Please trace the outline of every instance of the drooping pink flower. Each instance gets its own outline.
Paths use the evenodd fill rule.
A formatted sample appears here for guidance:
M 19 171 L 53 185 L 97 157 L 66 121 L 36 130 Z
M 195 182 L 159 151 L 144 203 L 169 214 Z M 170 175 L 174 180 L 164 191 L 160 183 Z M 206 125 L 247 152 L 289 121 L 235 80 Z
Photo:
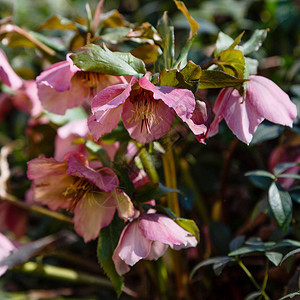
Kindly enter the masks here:
M 55 210 L 60 208 L 73 210 L 74 214 L 73 220 L 76 232 L 83 237 L 86 242 L 96 238 L 99 234 L 100 230 L 111 222 L 117 208 L 119 216 L 125 220 L 132 217 L 134 213 L 134 208 L 129 198 L 119 187 L 119 181 L 115 173 L 110 168 L 102 168 L 98 170 L 92 169 L 88 164 L 88 160 L 80 153 L 72 152 L 67 154 L 61 163 L 52 158 L 39 158 L 29 161 L 27 174 L 29 179 L 33 180 L 33 196 L 35 201 L 48 205 L 50 209 Z
M 221 90 L 214 106 L 213 110 L 215 114 L 215 118 L 211 125 L 209 136 L 211 136 L 217 133 L 220 121 L 224 118 L 228 126 L 235 135 L 242 141 L 248 145 L 251 141 L 252 137 L 259 124 L 265 119 L 278 124 L 292 127 L 293 121 L 296 118 L 297 114 L 296 106 L 291 101 L 288 95 L 273 82 L 265 77 L 259 76 L 250 76 L 250 80 L 247 84 L 246 97 L 244 102 L 237 89 L 231 88 L 225 88 Z
M 16 248 L 14 245 L 4 234 L 0 233 L 0 262 L 4 259 L 10 255 L 10 253 L 16 250 Z M 2 276 L 7 270 L 7 266 L 3 265 L 5 266 L 0 266 L 0 276 Z
M 103 135 L 110 132 L 117 127 L 121 117 L 124 125 L 131 137 L 139 142 L 144 144 L 161 137 L 168 131 L 174 119 L 175 112 L 184 122 L 190 119 L 195 108 L 195 99 L 193 94 L 190 90 L 164 86 L 156 86 L 149 81 L 149 72 L 139 80 L 133 76 L 129 84 L 120 84 L 108 87 L 96 95 L 91 104 L 93 116 L 89 117 L 88 125 L 93 136 L 97 140 Z M 204 128 L 200 125 L 202 132 L 204 132 Z
M 0 49 L 0 80 L 14 91 L 14 95 L 12 97 L 12 101 L 15 107 L 29 114 L 34 117 L 38 116 L 42 111 L 42 107 L 40 101 L 38 97 L 36 84 L 34 80 L 25 81 L 18 76 L 11 67 L 3 50 Z
M 38 89 L 38 94 L 41 100 L 43 107 L 47 110 L 54 113 L 63 115 L 67 109 L 75 107 L 80 105 L 87 101 L 91 100 L 95 95 L 105 87 L 119 83 L 125 80 L 123 77 L 114 76 L 91 72 L 84 72 L 74 65 L 73 62 L 67 54 L 66 61 L 59 62 L 49 67 L 36 78 Z
M 156 260 L 163 255 L 169 246 L 173 249 L 178 250 L 183 248 L 194 247 L 197 245 L 197 241 L 195 237 L 175 223 L 173 220 L 161 214 L 153 213 L 144 213 L 137 219 L 126 225 L 122 232 L 117 246 L 113 254 L 113 259 L 117 272 L 122 275 L 130 270 L 129 266 L 132 266 L 142 259 L 151 260 Z

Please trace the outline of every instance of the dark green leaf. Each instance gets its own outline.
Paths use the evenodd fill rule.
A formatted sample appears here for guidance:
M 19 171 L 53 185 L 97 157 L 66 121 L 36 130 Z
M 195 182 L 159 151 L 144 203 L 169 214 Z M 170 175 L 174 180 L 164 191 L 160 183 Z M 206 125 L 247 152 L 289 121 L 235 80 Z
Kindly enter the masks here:
M 288 239 L 284 239 L 286 240 L 283 240 L 275 244 L 272 248 L 273 249 L 284 247 L 299 247 L 300 249 L 300 241 L 292 240 Z
M 119 179 L 120 184 L 119 185 L 131 199 L 132 196 L 134 191 L 134 186 L 132 182 L 129 177 L 129 172 L 125 165 L 116 163 L 114 163 L 113 169 L 114 171 L 117 175 Z
M 219 276 L 223 270 L 226 265 L 233 260 L 231 259 L 233 258 L 228 257 L 224 257 L 224 259 L 221 259 L 213 264 L 213 269 L 216 275 Z
M 297 186 L 289 190 L 290 195 L 293 200 L 298 203 L 300 203 L 300 186 Z
M 107 276 L 109 277 L 113 285 L 118 296 L 119 297 L 122 291 L 122 288 L 124 284 L 124 278 L 117 273 L 115 267 L 112 257 L 115 248 L 116 248 L 120 236 L 124 226 L 124 222 L 115 215 L 115 217 L 111 224 L 100 231 L 99 240 L 98 238 L 97 254 L 98 260 Z
M 148 182 L 143 185 L 137 188 L 134 194 L 134 197 L 137 201 L 142 202 L 146 202 L 151 200 L 154 199 L 158 189 L 158 183 L 150 182 Z
M 283 297 L 282 297 L 279 299 L 278 300 L 292 299 L 293 298 L 296 296 L 300 295 L 300 289 L 299 291 L 291 293 L 288 294 Z
M 232 251 L 233 251 L 241 247 L 243 244 L 245 240 L 245 236 L 238 236 L 231 241 L 229 247 L 231 252 Z
M 199 85 L 199 89 L 216 88 L 223 88 L 228 87 L 239 86 L 243 84 L 246 80 L 232 76 L 222 71 L 212 70 L 202 70 L 202 73 L 200 79 Z
M 291 198 L 288 192 L 285 191 L 277 182 L 273 182 L 270 187 L 269 190 L 269 203 L 271 207 L 273 213 L 282 231 L 286 231 L 287 230 L 289 225 L 292 218 L 292 211 L 293 207 Z
M 250 145 L 254 145 L 261 142 L 273 139 L 279 137 L 283 130 L 283 127 L 278 125 L 271 124 L 265 123 L 263 123 L 259 125 L 253 136 L 253 138 L 250 144 Z
M 283 256 L 283 254 L 278 252 L 273 252 L 269 251 L 265 253 L 265 256 L 276 266 L 278 266 L 280 263 Z
M 192 278 L 199 269 L 205 266 L 213 264 L 222 264 L 222 263 L 226 264 L 231 261 L 233 261 L 234 260 L 230 257 L 226 256 L 219 256 L 221 257 L 216 257 L 208 259 L 205 260 L 195 266 L 192 271 L 190 275 L 190 278 Z
M 130 28 L 124 27 L 115 27 L 113 28 L 105 28 L 102 33 L 101 35 L 101 39 L 106 42 L 108 43 L 115 44 L 120 43 L 126 40 L 126 38 L 125 36 L 130 32 Z
M 110 51 L 106 46 L 101 47 L 93 44 L 89 44 L 82 49 L 84 50 L 77 53 L 71 55 L 71 58 L 76 66 L 80 68 L 81 70 L 113 75 L 117 76 L 124 75 L 132 75 L 145 74 L 146 70 L 143 61 L 135 57 L 131 53 L 114 52 Z
M 251 171 L 246 173 L 245 176 L 248 176 L 251 182 L 256 186 L 262 189 L 266 189 L 269 188 L 269 187 L 276 178 L 274 175 L 266 171 L 262 170 L 257 170 L 255 171 Z
M 287 253 L 282 259 L 281 263 L 282 263 L 288 258 L 296 254 L 300 253 L 300 248 L 296 248 L 298 249 L 295 249 Z
M 231 232 L 228 226 L 225 224 L 221 222 L 217 221 L 210 223 L 209 230 L 209 234 L 212 245 L 216 252 L 224 255 L 228 253 L 229 251 L 229 245 L 232 238 L 231 236 Z

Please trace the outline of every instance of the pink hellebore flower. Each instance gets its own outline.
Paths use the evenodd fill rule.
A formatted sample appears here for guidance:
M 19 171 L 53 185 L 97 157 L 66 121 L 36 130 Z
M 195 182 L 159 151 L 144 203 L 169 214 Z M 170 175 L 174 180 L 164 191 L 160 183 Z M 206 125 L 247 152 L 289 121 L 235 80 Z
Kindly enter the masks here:
M 10 255 L 10 253 L 16 250 L 16 248 L 14 245 L 4 234 L 0 233 L 0 262 Z M 5 266 L 0 266 L 0 276 L 2 276 L 7 270 L 7 266 L 3 265 Z
M 121 276 L 130 270 L 128 265 L 132 266 L 142 259 L 151 260 L 156 260 L 163 255 L 169 246 L 173 249 L 178 250 L 183 248 L 194 247 L 197 245 L 197 241 L 195 237 L 175 223 L 173 220 L 161 214 L 153 213 L 149 214 L 143 214 L 137 219 L 126 225 L 122 232 L 117 246 L 113 254 L 113 260 L 117 271 Z
M 81 153 L 71 152 L 65 156 L 64 161 L 59 162 L 52 158 L 39 158 L 29 161 L 27 174 L 29 179 L 33 180 L 33 193 L 35 201 L 48 205 L 50 209 L 55 210 L 59 208 L 74 210 L 74 217 L 73 219 L 76 232 L 83 237 L 86 242 L 96 238 L 102 228 L 109 225 L 112 220 L 117 208 L 119 216 L 125 220 L 132 217 L 134 213 L 134 208 L 129 198 L 124 192 L 119 189 L 119 181 L 115 173 L 110 168 L 103 168 L 96 170 L 89 167 L 87 160 Z
M 12 97 L 13 103 L 17 108 L 29 114 L 34 117 L 38 116 L 42 112 L 42 108 L 37 92 L 37 88 L 36 84 L 34 80 L 25 81 L 18 76 L 11 67 L 3 50 L 0 49 L 0 81 L 1 81 L 15 92 Z
M 224 118 L 228 126 L 235 135 L 242 141 L 247 144 L 251 143 L 252 136 L 260 123 L 265 119 L 275 123 L 292 127 L 293 121 L 296 118 L 297 114 L 296 106 L 292 103 L 288 95 L 273 82 L 265 77 L 259 76 L 250 76 L 250 80 L 247 84 L 246 97 L 244 103 L 242 98 L 237 89 L 231 88 L 226 88 L 222 89 L 217 99 L 213 109 L 215 114 L 215 118 L 211 125 L 209 135 L 212 136 L 218 132 L 218 126 L 221 120 Z
M 81 105 L 85 101 L 91 100 L 99 91 L 108 86 L 126 81 L 123 77 L 114 76 L 91 72 L 83 72 L 76 66 L 68 55 L 67 56 L 66 61 L 59 62 L 49 67 L 36 78 L 38 89 L 38 94 L 41 100 L 43 107 L 47 110 L 54 113 L 63 115 L 67 109 Z
M 89 117 L 88 125 L 93 136 L 97 140 L 103 135 L 110 132 L 116 128 L 121 117 L 125 126 L 131 137 L 139 142 L 144 144 L 161 137 L 168 131 L 174 119 L 174 112 L 185 122 L 190 119 L 195 108 L 195 99 L 193 94 L 190 90 L 164 86 L 155 86 L 149 80 L 150 73 L 139 79 L 132 77 L 130 83 L 116 85 L 108 87 L 96 95 L 91 104 L 93 116 Z M 202 132 L 207 128 L 203 125 L 194 125 L 199 127 Z

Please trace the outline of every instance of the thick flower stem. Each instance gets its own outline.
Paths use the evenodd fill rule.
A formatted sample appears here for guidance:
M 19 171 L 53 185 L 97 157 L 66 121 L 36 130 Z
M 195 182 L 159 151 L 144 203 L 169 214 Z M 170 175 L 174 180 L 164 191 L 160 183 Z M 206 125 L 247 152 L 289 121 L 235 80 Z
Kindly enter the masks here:
M 72 219 L 64 215 L 50 210 L 40 206 L 36 205 L 30 205 L 20 200 L 19 200 L 12 195 L 5 193 L 5 195 L 0 195 L 0 201 L 6 202 L 25 210 L 37 213 L 54 219 L 72 224 Z
M 143 147 L 140 151 L 140 158 L 141 160 L 146 173 L 150 180 L 150 181 L 155 182 L 159 182 L 159 177 L 150 155 L 146 149 L 146 148 Z
M 165 183 L 167 187 L 173 189 L 177 189 L 176 171 L 174 157 L 173 151 L 171 147 L 168 147 L 168 149 L 166 149 L 166 153 L 162 156 L 163 165 L 165 178 Z M 168 208 L 172 210 L 174 214 L 178 217 L 180 216 L 180 210 L 179 206 L 177 193 L 173 192 L 174 193 L 169 193 L 167 194 L 167 198 Z M 169 136 L 165 138 L 169 139 Z M 167 143 L 168 146 L 171 143 Z

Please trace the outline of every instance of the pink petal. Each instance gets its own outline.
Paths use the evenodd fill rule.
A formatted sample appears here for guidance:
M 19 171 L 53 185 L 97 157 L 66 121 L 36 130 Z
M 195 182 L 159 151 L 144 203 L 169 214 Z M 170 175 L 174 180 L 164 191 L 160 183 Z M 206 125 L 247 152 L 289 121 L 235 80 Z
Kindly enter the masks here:
M 162 256 L 163 256 L 166 251 L 168 247 L 169 246 L 165 244 L 160 242 L 154 241 L 153 241 L 151 246 L 151 250 L 149 254 L 145 259 L 148 260 L 156 260 Z
M 70 63 L 69 61 L 61 61 L 63 62 L 56 63 L 49 67 L 38 76 L 37 76 L 36 80 L 38 87 L 39 90 L 42 84 L 43 85 L 44 85 L 54 89 L 58 92 L 63 92 L 71 89 L 71 80 L 74 75 L 77 71 L 73 69 L 74 70 L 71 70 Z
M 13 244 L 6 236 L 1 233 L 0 234 L 0 262 L 4 259 L 10 255 L 10 253 L 16 250 L 16 248 Z M 0 269 L 0 276 L 1 276 L 6 272 L 7 268 L 6 266 L 1 266 Z
M 98 111 L 105 111 L 118 107 L 121 103 L 122 105 L 129 96 L 131 91 L 131 84 L 132 84 L 138 80 L 134 76 L 131 81 L 131 83 L 125 84 L 119 84 L 108 87 L 104 89 L 96 95 L 92 101 L 91 107 L 92 111 L 92 113 L 94 113 Z
M 116 208 L 114 201 L 114 198 L 111 193 L 99 192 L 90 192 L 83 198 L 82 198 L 74 210 L 74 227 L 77 233 L 84 238 L 84 241 L 87 242 L 96 238 L 99 236 L 99 233 L 102 228 L 108 226 L 111 222 L 113 218 Z
M 185 121 L 191 117 L 195 107 L 195 100 L 194 96 L 192 92 L 186 89 L 181 89 L 172 87 L 164 86 L 154 86 L 146 77 L 142 77 L 139 81 L 139 84 L 142 88 L 153 92 L 153 98 L 157 100 L 161 100 L 169 107 L 174 109 L 179 117 L 184 121 Z
M 122 260 L 128 265 L 132 266 L 140 260 L 148 256 L 150 252 L 151 248 L 152 241 L 149 240 L 144 237 L 139 229 L 138 222 L 134 221 L 130 223 L 124 228 L 120 238 L 119 243 L 117 247 L 114 252 L 113 257 L 114 262 L 116 263 L 116 256 L 119 256 L 121 260 Z M 116 265 L 116 269 L 120 271 L 118 265 Z
M 292 127 L 293 121 L 297 115 L 297 110 L 295 105 L 290 99 L 288 95 L 272 81 L 264 77 L 260 76 L 250 76 L 250 80 L 247 84 L 246 98 L 246 102 L 254 108 L 257 112 L 259 114 L 268 120 L 275 123 Z
M 144 214 L 138 220 L 140 229 L 143 235 L 148 239 L 154 241 L 158 241 L 168 245 L 173 248 L 178 249 L 188 247 L 192 247 L 196 246 L 197 242 L 196 238 L 188 232 L 178 225 L 171 219 L 163 215 L 159 214 Z
M 134 207 L 128 195 L 120 189 L 115 189 L 113 192 L 113 194 L 117 208 L 119 217 L 125 220 L 127 220 L 133 217 L 135 212 Z
M 14 90 L 16 90 L 22 87 L 23 85 L 23 81 L 14 71 L 10 65 L 6 56 L 5 52 L 1 49 L 0 50 L 0 81 L 1 81 L 6 85 L 13 89 Z
M 73 184 L 74 178 L 66 173 L 67 169 L 67 163 L 65 162 L 60 163 L 51 158 L 38 158 L 32 160 L 28 162 L 28 166 L 27 175 L 29 179 L 34 180 L 33 188 L 33 192 L 34 200 L 43 204 L 48 205 L 50 209 L 55 210 L 59 208 L 70 208 L 71 203 L 63 194 L 69 186 Z
M 140 119 L 137 121 L 134 120 L 134 110 L 133 105 L 130 101 L 126 101 L 123 108 L 122 117 L 124 125 L 127 130 L 132 138 L 143 144 L 149 143 L 150 141 L 158 139 L 167 133 L 174 119 L 174 113 L 165 103 L 161 101 L 157 101 L 156 106 L 155 114 L 153 120 L 148 119 L 149 126 L 146 126 L 142 120 Z
M 96 141 L 105 134 L 110 132 L 117 127 L 121 117 L 121 113 L 123 108 L 123 105 L 118 106 L 118 107 L 104 111 L 100 110 L 94 113 L 94 115 L 90 116 L 88 119 L 88 126 L 95 140 Z
M 81 105 L 85 100 L 89 99 L 89 89 L 83 85 L 81 79 L 75 75 L 69 83 L 69 89 L 62 89 L 62 91 L 58 91 L 53 87 L 47 84 L 43 81 L 38 84 L 38 95 L 41 101 L 43 107 L 50 112 L 63 115 L 66 110 Z
M 83 157 L 77 153 L 73 153 L 75 154 L 70 155 L 68 159 L 68 168 L 67 173 L 74 176 L 84 177 L 97 186 L 101 191 L 109 192 L 115 189 L 115 187 L 119 185 L 119 181 L 117 176 L 111 169 L 107 168 L 102 168 L 101 170 L 97 171 L 87 166 L 83 162 Z

